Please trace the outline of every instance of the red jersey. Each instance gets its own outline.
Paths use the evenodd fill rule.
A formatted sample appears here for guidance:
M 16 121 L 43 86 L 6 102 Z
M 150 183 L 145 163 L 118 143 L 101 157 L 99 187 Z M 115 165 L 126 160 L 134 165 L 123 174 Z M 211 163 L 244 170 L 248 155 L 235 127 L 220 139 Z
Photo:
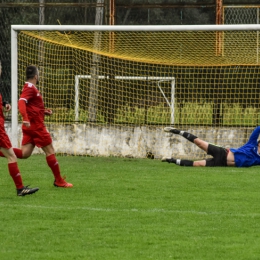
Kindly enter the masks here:
M 19 100 L 24 100 L 26 103 L 26 110 L 28 118 L 30 122 L 30 128 L 31 130 L 38 129 L 44 127 L 44 105 L 42 97 L 40 93 L 36 87 L 32 83 L 26 82 L 25 83 Z M 27 129 L 24 125 L 23 126 L 24 129 Z
M 1 105 L 0 112 L 0 124 L 3 125 L 4 125 L 4 121 L 5 117 L 4 119 L 3 109 L 2 105 L 3 105 L 2 99 L 2 95 L 0 93 L 0 107 Z
M 2 107 L 3 103 L 1 93 L 0 96 L 0 107 L 1 105 L 0 112 L 0 147 L 7 149 L 10 149 L 12 146 L 9 138 L 7 134 L 6 133 L 4 126 L 4 122 L 5 118 L 4 119 L 3 109 Z

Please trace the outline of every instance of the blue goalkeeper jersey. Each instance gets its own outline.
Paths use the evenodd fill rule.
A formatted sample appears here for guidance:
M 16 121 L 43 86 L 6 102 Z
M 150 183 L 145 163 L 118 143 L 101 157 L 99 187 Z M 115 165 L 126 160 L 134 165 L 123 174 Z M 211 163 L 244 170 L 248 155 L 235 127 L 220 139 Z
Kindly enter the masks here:
M 259 126 L 254 129 L 247 143 L 241 147 L 237 149 L 233 148 L 229 149 L 234 153 L 235 161 L 235 163 L 237 167 L 248 167 L 256 165 L 260 165 L 260 156 L 258 153 L 258 140 L 257 142 L 260 132 L 260 126 Z

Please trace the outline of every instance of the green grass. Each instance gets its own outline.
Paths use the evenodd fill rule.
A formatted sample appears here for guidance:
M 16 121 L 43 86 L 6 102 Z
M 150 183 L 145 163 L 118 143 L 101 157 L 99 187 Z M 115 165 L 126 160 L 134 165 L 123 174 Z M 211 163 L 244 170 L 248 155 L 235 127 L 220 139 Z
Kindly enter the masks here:
M 162 163 L 158 160 L 117 158 L 75 157 L 58 157 L 61 170 L 74 185 L 74 189 L 60 189 L 52 186 L 52 175 L 42 155 L 35 155 L 26 160 L 18 160 L 25 184 L 41 187 L 39 191 L 31 196 L 17 197 L 12 181 L 8 173 L 5 158 L 0 159 L 1 170 L 0 203 L 0 260 L 41 259 L 98 259 L 201 259 L 259 259 L 260 251 L 260 167 L 242 168 L 191 168 Z

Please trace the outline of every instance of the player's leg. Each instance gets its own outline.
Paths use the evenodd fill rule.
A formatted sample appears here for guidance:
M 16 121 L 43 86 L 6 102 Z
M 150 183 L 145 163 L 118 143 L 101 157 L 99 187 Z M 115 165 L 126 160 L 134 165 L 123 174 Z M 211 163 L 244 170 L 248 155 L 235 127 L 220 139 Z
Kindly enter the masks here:
M 30 134 L 33 131 L 25 130 L 23 128 L 23 134 L 22 145 L 21 149 L 17 148 L 13 148 L 13 150 L 17 158 L 22 159 L 26 159 L 31 156 L 32 153 L 34 149 L 35 145 L 33 139 Z M 4 157 L 4 155 L 1 151 L 0 153 L 0 157 Z
M 183 166 L 190 166 L 197 167 L 206 166 L 206 160 L 195 161 L 183 159 L 177 159 L 169 157 L 164 157 L 163 159 L 162 157 L 162 162 L 175 163 L 176 165 Z
M 46 160 L 48 165 L 52 171 L 52 172 L 54 176 L 54 186 L 59 187 L 70 188 L 74 185 L 65 181 L 65 177 L 61 177 L 60 169 L 59 164 L 56 158 L 54 148 L 52 143 L 48 145 L 41 148 L 45 152 L 46 156 Z
M 164 133 L 165 132 L 181 135 L 182 136 L 191 142 L 195 143 L 194 142 L 194 139 L 198 138 L 198 137 L 191 134 L 187 132 L 177 129 L 173 127 L 165 127 L 164 129 Z
M 200 160 L 198 161 L 194 161 L 193 166 L 198 167 L 205 167 L 206 165 L 206 160 Z
M 55 186 L 64 187 L 72 187 L 73 185 L 66 182 L 61 176 L 59 164 L 56 158 L 54 148 L 52 144 L 52 139 L 50 134 L 47 130 L 46 128 L 41 128 L 41 129 L 30 132 L 28 130 L 28 135 L 32 137 L 33 139 L 33 143 L 38 147 L 42 149 L 46 155 L 46 161 L 52 172 L 54 176 L 54 184 Z M 58 184 L 60 185 L 55 185 Z
M 208 142 L 202 140 L 196 136 L 187 132 L 179 130 L 175 128 L 171 127 L 165 127 L 164 130 L 164 132 L 166 132 L 180 135 L 187 139 L 189 141 L 193 143 L 198 146 L 198 147 L 206 152 L 207 152 L 208 148 Z
M 29 158 L 31 155 L 35 147 L 35 144 L 33 136 L 34 132 L 35 131 L 22 129 L 23 134 L 21 150 L 22 150 L 22 158 L 25 159 Z
M 28 159 L 26 158 L 30 157 L 31 154 L 34 148 L 34 146 L 31 150 L 30 148 L 31 152 L 29 152 L 28 147 L 25 148 L 24 146 L 24 151 L 21 149 L 17 148 L 13 148 L 14 153 L 18 159 Z M 0 150 L 0 157 L 5 157 L 5 156 Z
M 194 140 L 194 144 L 207 153 L 208 151 L 209 143 L 205 141 L 200 139 L 201 138 L 197 138 Z
M 26 159 L 30 157 L 35 147 L 35 145 L 31 143 L 25 143 L 27 144 L 23 144 L 21 147 L 21 151 L 22 155 L 21 159 Z
M 28 186 L 24 186 L 23 183 L 19 168 L 18 169 L 17 158 L 12 148 L 7 149 L 1 147 L 0 149 L 1 151 L 7 159 L 8 161 L 8 167 L 9 173 L 13 180 L 17 190 L 17 195 L 19 196 L 23 196 L 27 195 L 32 194 L 39 190 L 39 188 L 29 188 Z
M 187 139 L 189 141 L 193 143 L 201 149 L 205 151 L 206 152 L 208 152 L 208 149 L 209 143 L 202 140 L 196 136 L 184 131 L 182 131 L 172 127 L 165 127 L 164 130 L 166 132 L 180 135 Z M 193 166 L 197 167 L 206 166 L 206 160 L 193 161 L 189 160 L 178 159 L 167 157 L 162 158 L 163 163 L 164 162 L 174 163 L 181 166 Z

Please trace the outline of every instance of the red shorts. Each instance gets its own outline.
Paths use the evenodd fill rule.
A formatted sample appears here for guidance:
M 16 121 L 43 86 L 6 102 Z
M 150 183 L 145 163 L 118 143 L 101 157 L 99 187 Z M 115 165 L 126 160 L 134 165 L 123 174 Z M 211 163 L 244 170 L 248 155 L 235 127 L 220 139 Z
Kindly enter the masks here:
M 22 145 L 25 145 L 30 143 L 40 148 L 44 147 L 52 143 L 52 139 L 50 134 L 45 127 L 41 128 L 36 130 L 22 129 L 23 134 Z
M 0 126 L 0 147 L 2 148 L 9 149 L 13 146 L 12 145 L 8 136 L 6 133 L 6 132 L 3 126 Z

